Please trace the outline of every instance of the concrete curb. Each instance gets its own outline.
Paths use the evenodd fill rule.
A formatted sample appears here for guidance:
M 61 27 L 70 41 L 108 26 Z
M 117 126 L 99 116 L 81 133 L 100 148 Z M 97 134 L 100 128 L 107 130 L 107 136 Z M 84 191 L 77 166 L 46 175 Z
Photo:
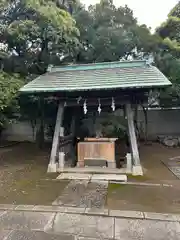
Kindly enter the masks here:
M 125 182 L 113 181 L 109 181 L 110 184 L 114 184 L 112 183 L 116 184 L 131 185 L 139 186 L 143 186 L 158 187 L 172 187 L 174 186 L 169 184 L 155 183 L 151 183 L 137 182 L 129 182 L 131 181 L 127 182 L 129 181 Z
M 127 180 L 127 182 L 114 180 L 104 180 L 104 181 L 109 183 L 112 184 L 114 183 L 115 184 L 133 185 L 138 186 L 145 186 L 160 187 L 173 187 L 173 185 L 171 184 L 156 183 L 152 183 L 138 182 L 132 182 Z M 65 181 L 78 180 L 76 179 L 60 179 L 57 178 L 53 179 L 41 179 L 44 181 L 57 181 L 62 180 L 60 181 Z M 83 179 L 88 181 L 90 182 L 94 181 L 90 179 Z
M 68 207 L 58 206 L 54 206 L 48 205 L 50 206 L 38 205 L 18 205 L 4 204 L 0 204 L 0 210 L 9 211 L 18 211 L 39 212 L 48 212 L 59 213 L 72 214 L 76 214 L 92 216 L 98 216 L 107 217 L 122 218 L 137 219 L 144 220 L 142 219 L 148 220 L 163 221 L 176 222 L 180 222 L 180 214 L 163 213 L 147 212 L 134 211 L 130 211 L 112 210 L 103 208 L 103 209 L 86 208 Z

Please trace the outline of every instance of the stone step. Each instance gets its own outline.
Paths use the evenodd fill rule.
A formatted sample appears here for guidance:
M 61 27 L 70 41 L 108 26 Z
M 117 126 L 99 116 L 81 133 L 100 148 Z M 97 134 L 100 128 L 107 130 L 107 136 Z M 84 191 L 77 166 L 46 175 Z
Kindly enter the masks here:
M 118 175 L 120 174 L 93 174 L 77 173 L 61 173 L 57 178 L 57 180 L 79 180 L 96 181 L 112 181 L 127 182 L 127 176 L 124 174 Z
M 125 175 L 110 174 L 93 174 L 91 178 L 91 181 L 95 181 L 93 180 L 100 181 L 116 181 L 123 182 L 127 182 L 127 175 L 123 174 Z
M 96 167 L 86 167 L 80 168 L 76 167 L 74 168 L 66 168 L 60 169 L 60 167 L 57 171 L 57 172 L 62 173 L 85 173 L 92 174 L 96 173 L 103 174 L 115 174 L 119 175 L 129 173 L 127 169 L 125 168 L 119 168 L 121 169 L 114 168 L 116 169 L 112 168 L 110 168 L 106 167 L 108 168 Z

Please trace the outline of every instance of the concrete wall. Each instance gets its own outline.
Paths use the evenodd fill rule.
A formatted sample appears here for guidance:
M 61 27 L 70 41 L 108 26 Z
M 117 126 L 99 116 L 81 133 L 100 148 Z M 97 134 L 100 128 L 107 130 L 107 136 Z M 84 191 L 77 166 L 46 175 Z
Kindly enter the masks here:
M 10 125 L 9 126 L 7 129 L 2 132 L 2 135 L 1 137 L 3 140 L 12 141 L 24 142 L 23 141 L 35 142 L 36 134 L 36 128 L 34 129 L 34 133 L 33 135 L 33 130 L 31 124 L 27 121 L 23 121 L 21 122 L 17 122 Z M 47 141 L 51 141 L 52 139 L 48 137 L 46 133 L 45 134 L 45 140 Z
M 152 109 L 148 111 L 148 135 L 149 139 L 156 139 L 158 135 L 179 135 L 180 137 L 180 109 L 170 109 L 152 110 Z M 33 134 L 31 126 L 28 122 L 19 122 L 11 125 L 4 131 L 2 136 L 4 140 L 15 141 L 34 141 Z M 138 113 L 138 123 L 141 128 L 142 128 L 142 133 L 144 129 L 144 116 L 143 111 L 140 110 Z
M 148 136 L 151 140 L 153 137 L 153 139 L 157 138 L 158 135 L 179 135 L 180 137 L 180 109 L 165 109 L 157 110 L 151 109 L 149 110 L 148 111 Z M 138 114 L 138 123 L 144 130 L 144 116 L 143 111 L 139 111 Z
M 2 139 L 10 141 L 28 141 L 32 142 L 34 141 L 32 128 L 29 122 L 19 122 L 11 124 L 7 129 L 3 131 L 2 135 Z

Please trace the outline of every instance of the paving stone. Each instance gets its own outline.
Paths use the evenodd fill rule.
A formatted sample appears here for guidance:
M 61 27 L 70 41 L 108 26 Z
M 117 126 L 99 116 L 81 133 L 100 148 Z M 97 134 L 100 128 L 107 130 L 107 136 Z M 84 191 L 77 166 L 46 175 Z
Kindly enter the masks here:
M 113 181 L 127 182 L 127 176 L 123 174 L 124 175 L 114 174 L 93 174 L 91 180 L 102 180 L 107 181 L 111 181 L 115 180 Z
M 17 206 L 18 205 L 8 204 L 0 204 L 0 210 L 12 210 L 16 208 Z
M 88 216 L 84 215 L 68 214 L 58 213 L 60 214 L 57 214 L 55 219 L 51 228 L 47 228 L 45 232 L 62 233 L 66 233 L 74 235 L 82 236 L 101 239 L 104 238 L 113 238 L 114 236 L 114 219 L 110 217 Z
M 108 182 L 103 182 L 97 181 L 99 182 L 90 182 L 87 187 L 85 192 L 82 196 L 80 200 L 79 205 L 80 207 L 91 208 L 103 208 L 105 204 L 107 194 Z
M 4 230 L 0 229 L 0 240 L 6 240 L 6 239 L 10 234 L 12 231 L 13 230 Z
M 159 221 L 149 220 L 137 220 L 119 219 L 115 219 L 115 239 L 120 240 L 165 240 L 163 239 L 170 240 L 179 240 L 180 238 L 180 224 L 176 222 Z
M 66 213 L 78 213 L 76 214 L 81 213 L 85 213 L 85 208 L 71 207 L 66 207 L 65 210 Z
M 178 166 L 172 166 L 174 167 L 169 166 L 169 168 L 178 179 L 180 179 L 180 167 Z
M 110 210 L 109 212 L 109 216 L 118 217 L 130 218 L 134 218 L 143 219 L 144 217 L 143 213 L 139 211 L 128 211 L 114 210 Z
M 48 213 L 30 212 L 25 211 L 25 212 L 16 211 L 12 211 L 10 212 L 6 212 L 8 213 L 1 216 L 0 217 L 0 229 L 20 229 L 18 230 L 24 229 L 41 230 L 45 229 L 44 228 L 49 222 L 53 217 L 56 214 Z
M 35 206 L 33 209 L 33 211 L 48 212 L 55 212 L 70 213 L 83 213 L 85 212 L 85 208 L 70 207 L 60 206 L 54 206 L 56 205 L 51 206 L 47 206 L 39 205 L 40 206 Z
M 173 185 L 169 184 L 162 184 L 163 187 L 173 187 Z
M 77 237 L 77 240 L 100 240 L 96 238 L 94 238 L 80 237 Z M 102 240 L 114 240 L 114 238 L 112 239 L 108 238 L 110 239 L 104 238 L 99 239 Z
M 65 207 L 57 206 L 48 206 L 42 205 L 38 205 L 34 207 L 33 210 L 33 211 L 48 212 L 66 212 L 66 211 Z
M 10 235 L 6 240 L 75 240 L 75 238 L 74 236 L 66 235 L 61 235 L 49 234 L 44 232 L 38 231 L 13 231 Z
M 90 180 L 90 179 L 92 175 L 92 174 L 75 173 L 64 173 L 60 174 L 57 178 L 59 180 L 65 179 L 74 180 Z
M 180 215 L 169 214 L 159 213 L 148 212 L 144 212 L 145 219 L 157 220 L 166 221 L 176 221 L 180 220 Z
M 0 210 L 0 217 L 8 212 L 6 211 Z
M 19 205 L 13 210 L 19 210 L 17 211 L 21 210 L 23 211 L 27 211 L 34 210 L 32 209 L 36 206 L 34 205 Z
M 107 215 L 105 216 L 109 215 L 109 210 L 107 209 L 101 208 L 103 209 L 95 208 L 87 208 L 85 211 L 86 214 L 95 215 Z
M 164 161 L 163 162 L 175 176 L 179 179 L 180 179 L 180 162 L 179 157 L 174 157 L 176 158 L 170 158 L 170 160 L 168 162 Z
M 84 180 L 72 180 L 66 187 L 62 193 L 52 204 L 55 205 L 61 205 L 65 206 L 74 207 L 78 206 L 82 195 L 83 195 L 88 184 L 88 181 Z
M 180 222 L 180 215 L 178 214 L 179 215 L 174 215 L 175 219 L 179 222 Z

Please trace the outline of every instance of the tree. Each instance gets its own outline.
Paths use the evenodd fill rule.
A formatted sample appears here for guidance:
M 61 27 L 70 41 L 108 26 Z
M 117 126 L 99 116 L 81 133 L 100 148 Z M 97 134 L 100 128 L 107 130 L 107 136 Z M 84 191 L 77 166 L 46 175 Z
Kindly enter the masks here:
M 1 0 L 0 16 L 0 34 L 1 42 L 8 55 L 8 57 L 4 59 L 2 68 L 8 72 L 17 72 L 23 75 L 27 75 L 31 73 L 36 74 L 41 74 L 45 72 L 49 64 L 60 64 L 62 56 L 67 54 L 73 57 L 74 53 L 78 50 L 79 40 L 78 41 L 79 32 L 76 27 L 76 23 L 68 12 L 58 7 L 55 2 L 43 0 L 10 0 L 6 2 Z
M 148 55 L 156 48 L 157 44 L 157 36 L 152 35 L 149 29 L 144 25 L 138 25 L 137 21 L 133 14 L 132 10 L 126 6 L 117 8 L 114 4 L 112 0 L 101 0 L 100 3 L 89 7 L 89 9 L 87 10 L 81 6 L 75 11 L 73 15 L 77 23 L 77 27 L 79 28 L 81 37 L 81 42 L 83 47 L 79 55 L 77 60 L 81 62 L 97 62 L 114 61 L 122 59 L 134 58 L 138 58 L 142 59 L 144 56 Z
M 55 0 L 56 3 L 58 7 L 63 8 L 67 11 L 72 15 L 73 13 L 73 11 L 76 6 L 76 4 L 80 3 L 79 2 L 78 0 Z
M 178 2 L 173 9 L 169 13 L 167 21 L 166 21 L 158 28 L 157 29 L 157 33 L 162 37 L 164 45 L 166 45 L 173 53 L 179 57 L 180 51 L 180 33 L 179 35 L 180 29 L 180 2 Z
M 156 32 L 159 37 L 161 37 L 161 44 L 159 45 L 159 49 L 155 56 L 155 60 L 156 64 L 161 71 L 168 77 L 173 84 L 171 88 L 170 86 L 166 91 L 161 91 L 160 98 L 162 106 L 166 106 L 179 105 L 180 101 L 180 34 L 179 36 L 180 28 L 180 2 L 175 5 L 175 6 L 170 12 L 168 16 L 168 18 L 161 26 L 157 28 Z
M 19 88 L 23 85 L 23 79 L 22 79 L 17 75 L 10 75 L 6 73 L 1 71 L 0 74 L 0 133 L 7 124 L 11 122 L 12 119 L 14 119 L 14 117 L 13 113 L 17 113 L 19 107 L 18 106 L 17 98 Z

